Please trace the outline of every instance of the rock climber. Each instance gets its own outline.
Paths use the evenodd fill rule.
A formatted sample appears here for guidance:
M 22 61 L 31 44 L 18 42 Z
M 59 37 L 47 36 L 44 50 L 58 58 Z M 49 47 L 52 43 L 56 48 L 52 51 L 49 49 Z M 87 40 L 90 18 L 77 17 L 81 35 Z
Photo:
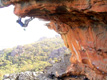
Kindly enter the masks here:
M 27 27 L 30 21 L 34 19 L 33 17 L 30 18 L 26 20 L 25 20 L 24 24 L 21 20 L 23 18 L 19 17 L 19 19 L 17 21 L 18 25 L 19 23 L 21 27 Z

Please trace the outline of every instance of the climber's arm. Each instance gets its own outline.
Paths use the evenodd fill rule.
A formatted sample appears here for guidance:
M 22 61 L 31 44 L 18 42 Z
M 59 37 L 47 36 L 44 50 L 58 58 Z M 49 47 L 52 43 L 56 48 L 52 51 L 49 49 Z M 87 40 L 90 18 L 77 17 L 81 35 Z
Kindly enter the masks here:
M 35 18 L 32 17 L 26 20 L 25 21 L 24 26 L 22 27 L 27 27 L 30 21 L 31 21 Z

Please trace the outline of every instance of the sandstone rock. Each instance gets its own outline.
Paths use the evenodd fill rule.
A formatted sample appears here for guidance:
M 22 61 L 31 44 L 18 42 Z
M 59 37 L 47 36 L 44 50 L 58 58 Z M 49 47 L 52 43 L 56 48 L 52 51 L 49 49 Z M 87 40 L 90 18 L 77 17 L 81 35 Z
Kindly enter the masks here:
M 64 56 L 64 60 L 61 60 L 60 62 L 53 64 L 54 65 L 50 67 L 46 67 L 44 71 L 44 73 L 40 74 L 38 77 L 39 80 L 71 80 L 69 79 L 74 80 L 81 80 L 85 79 L 85 76 L 81 75 L 82 76 L 74 75 L 69 75 L 69 78 L 67 74 L 66 76 L 67 72 L 66 70 L 67 68 L 70 64 L 70 61 L 68 59 L 70 56 L 70 54 L 68 54 Z
M 9 74 L 6 74 L 2 77 L 7 78 L 9 77 Z
M 19 73 L 8 74 L 8 76 L 6 75 L 4 75 L 4 79 L 2 80 L 37 80 L 37 76 L 39 73 L 38 74 L 35 72 L 28 71 Z
M 15 73 L 11 74 L 8 74 L 8 76 L 5 75 L 7 75 L 6 73 L 3 77 L 4 79 L 3 80 L 9 79 L 10 80 L 16 80 L 18 75 L 20 74 L 18 72 L 17 74 Z
M 28 71 L 24 72 L 25 73 L 22 72 L 20 73 L 18 79 L 19 80 L 33 80 L 32 72 Z
M 37 76 L 36 72 L 34 72 L 31 74 L 35 77 L 37 77 Z
M 107 52 L 107 0 L 1 0 L 3 5 L 5 6 L 13 4 L 15 6 L 14 13 L 18 16 L 24 17 L 27 16 L 31 16 L 44 19 L 44 20 L 48 20 L 51 21 L 50 24 L 46 25 L 51 29 L 53 29 L 62 36 L 63 39 L 66 46 L 71 50 L 72 54 L 71 59 L 70 57 L 71 64 L 67 69 L 67 73 L 77 75 L 86 75 L 90 80 L 94 79 L 93 80 L 99 79 L 102 80 L 106 80 L 107 76 Z
M 9 79 L 2 79 L 5 80 L 11 80 Z

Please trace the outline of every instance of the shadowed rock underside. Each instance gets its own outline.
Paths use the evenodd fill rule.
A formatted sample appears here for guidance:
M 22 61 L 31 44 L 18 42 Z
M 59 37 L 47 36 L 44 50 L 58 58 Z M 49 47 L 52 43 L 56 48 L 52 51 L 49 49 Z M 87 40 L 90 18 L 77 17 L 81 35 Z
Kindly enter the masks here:
M 71 50 L 72 54 L 70 59 L 71 63 L 71 65 L 67 68 L 65 73 L 63 74 L 66 75 L 84 75 L 90 79 L 91 80 L 98 80 L 96 79 L 103 80 L 107 80 L 107 0 L 1 0 L 2 4 L 5 6 L 14 5 L 15 7 L 14 12 L 17 16 L 26 17 L 26 16 L 35 17 L 50 21 L 50 22 L 51 23 L 47 24 L 48 28 L 53 29 L 62 36 L 63 39 L 66 46 Z

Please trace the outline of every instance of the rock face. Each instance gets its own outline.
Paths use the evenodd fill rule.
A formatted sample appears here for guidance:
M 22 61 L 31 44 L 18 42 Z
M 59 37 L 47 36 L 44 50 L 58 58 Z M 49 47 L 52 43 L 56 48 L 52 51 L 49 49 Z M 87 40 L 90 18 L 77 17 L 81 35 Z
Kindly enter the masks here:
M 71 63 L 70 63 L 69 59 L 71 55 L 72 54 L 68 54 L 64 55 L 62 60 L 56 63 L 51 66 L 49 66 L 44 69 L 44 73 L 39 75 L 38 74 L 38 79 L 41 80 L 82 80 L 86 78 L 82 75 L 80 76 L 75 75 L 71 75 L 67 74 L 66 70 L 68 66 L 70 66 Z M 69 77 L 68 78 L 68 76 L 69 76 Z
M 66 50 L 68 51 L 66 47 L 63 47 L 52 51 L 49 56 L 49 58 L 53 58 L 51 59 L 57 58 L 58 59 L 63 58 L 63 57 L 66 53 L 65 49 Z M 69 51 L 69 53 L 70 53 L 70 52 Z M 64 55 L 64 53 L 65 53 L 65 54 Z
M 47 26 L 51 29 L 53 29 L 61 35 L 64 41 L 66 46 L 71 50 L 72 54 L 70 60 L 72 64 L 65 70 L 70 74 L 79 75 L 83 75 L 87 76 L 90 80 L 98 80 L 96 79 L 103 80 L 107 80 L 107 8 L 107 0 L 1 0 L 3 6 L 8 6 L 12 4 L 15 6 L 14 13 L 18 16 L 24 17 L 27 16 L 31 16 L 40 18 L 51 21 L 49 25 L 48 23 Z
M 40 73 L 37 72 L 25 71 L 27 72 L 23 72 L 15 74 L 16 73 L 10 74 L 6 74 L 4 75 L 4 79 L 2 80 L 39 80 L 37 78 L 38 74 L 39 74 L 41 73 L 39 72 Z

